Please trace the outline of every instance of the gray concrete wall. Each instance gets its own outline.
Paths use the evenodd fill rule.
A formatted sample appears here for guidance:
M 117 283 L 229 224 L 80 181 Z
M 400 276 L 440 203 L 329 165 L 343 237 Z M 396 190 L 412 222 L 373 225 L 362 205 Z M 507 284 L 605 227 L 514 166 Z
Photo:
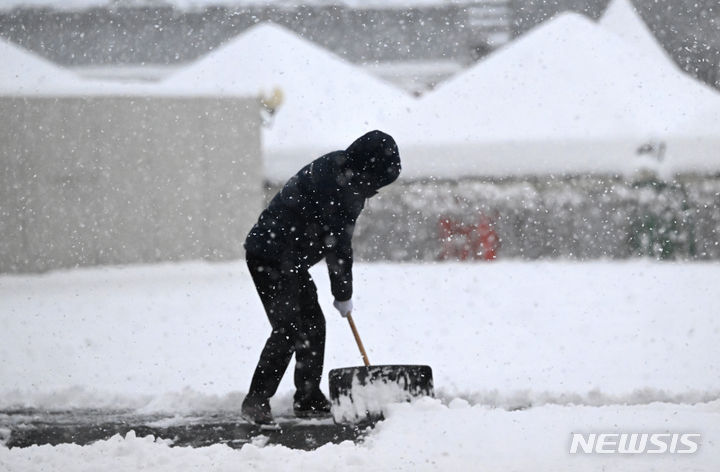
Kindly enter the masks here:
M 243 256 L 242 242 L 262 204 L 262 175 L 259 107 L 256 100 L 236 98 L 161 98 L 135 97 L 47 98 L 0 97 L 0 272 L 30 272 L 85 265 L 139 263 L 193 259 L 229 259 Z

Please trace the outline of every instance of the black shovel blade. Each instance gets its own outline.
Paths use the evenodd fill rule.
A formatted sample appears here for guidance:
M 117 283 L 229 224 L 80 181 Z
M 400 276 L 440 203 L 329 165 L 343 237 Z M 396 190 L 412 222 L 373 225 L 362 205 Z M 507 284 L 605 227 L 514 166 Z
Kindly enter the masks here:
M 333 415 L 336 422 L 347 422 L 356 423 L 366 421 L 375 421 L 383 418 L 383 407 L 391 403 L 409 401 L 415 398 L 434 395 L 432 370 L 430 366 L 424 365 L 373 365 L 332 369 L 329 374 L 329 386 L 330 398 L 333 405 Z

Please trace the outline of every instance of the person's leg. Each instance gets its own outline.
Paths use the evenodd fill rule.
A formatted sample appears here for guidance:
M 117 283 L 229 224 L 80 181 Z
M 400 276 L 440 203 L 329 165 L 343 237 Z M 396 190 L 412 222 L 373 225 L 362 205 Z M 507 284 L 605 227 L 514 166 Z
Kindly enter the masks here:
M 297 326 L 296 358 L 295 379 L 296 392 L 294 398 L 294 413 L 300 417 L 323 417 L 330 415 L 330 403 L 320 389 L 320 384 L 323 370 L 326 326 L 324 316 L 318 302 L 315 284 L 307 271 L 300 271 L 300 314 Z
M 325 319 L 317 299 L 317 289 L 309 273 L 301 269 L 298 274 L 300 294 L 300 311 L 297 323 L 297 334 L 295 346 L 296 363 L 294 379 L 296 388 L 301 395 L 319 390 L 323 370 L 326 328 Z
M 299 316 L 299 288 L 297 272 L 282 269 L 248 257 L 248 266 L 270 323 L 272 327 L 272 332 L 267 340 L 252 378 L 248 396 L 253 397 L 268 399 L 275 394 L 295 350 L 296 344 L 297 320 Z

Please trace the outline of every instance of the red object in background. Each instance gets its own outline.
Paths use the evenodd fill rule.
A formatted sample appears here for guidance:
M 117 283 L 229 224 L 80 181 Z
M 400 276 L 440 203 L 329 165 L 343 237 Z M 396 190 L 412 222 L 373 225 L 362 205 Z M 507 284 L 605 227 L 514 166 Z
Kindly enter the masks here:
M 462 260 L 495 260 L 501 242 L 493 226 L 491 219 L 484 215 L 481 215 L 478 223 L 468 225 L 450 218 L 441 218 L 439 222 L 439 232 L 442 243 L 442 251 L 440 255 L 441 260 L 453 259 Z

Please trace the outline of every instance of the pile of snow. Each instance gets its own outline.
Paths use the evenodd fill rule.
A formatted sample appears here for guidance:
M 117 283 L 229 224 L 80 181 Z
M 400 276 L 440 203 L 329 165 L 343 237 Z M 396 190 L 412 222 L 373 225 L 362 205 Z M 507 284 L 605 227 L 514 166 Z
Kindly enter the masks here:
M 414 398 L 405 387 L 397 382 L 390 382 L 383 379 L 377 379 L 368 383 L 360 382 L 354 377 L 350 389 L 338 398 L 333 401 L 332 412 L 335 421 L 341 423 L 353 423 L 364 420 L 368 417 L 377 418 L 386 413 L 388 405 L 409 401 Z
M 263 136 L 265 153 L 266 177 L 276 180 L 286 179 L 313 158 L 324 153 L 348 146 L 353 140 L 371 129 L 384 129 L 400 115 L 407 114 L 412 98 L 404 92 L 378 79 L 320 47 L 277 25 L 261 24 L 251 28 L 210 54 L 167 79 L 163 84 L 186 89 L 188 93 L 205 94 L 259 94 L 268 96 L 277 88 L 281 90 L 284 99 Z

